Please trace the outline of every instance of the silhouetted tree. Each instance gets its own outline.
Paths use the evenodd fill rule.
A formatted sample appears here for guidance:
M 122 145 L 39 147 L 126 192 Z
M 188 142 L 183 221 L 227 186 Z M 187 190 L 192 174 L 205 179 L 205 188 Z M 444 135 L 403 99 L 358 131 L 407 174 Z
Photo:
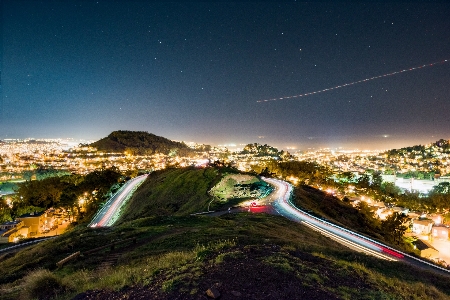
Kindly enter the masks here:
M 409 218 L 403 214 L 399 213 L 390 214 L 386 219 L 381 222 L 381 227 L 385 234 L 388 240 L 395 242 L 399 244 L 403 236 L 408 228 L 407 223 Z

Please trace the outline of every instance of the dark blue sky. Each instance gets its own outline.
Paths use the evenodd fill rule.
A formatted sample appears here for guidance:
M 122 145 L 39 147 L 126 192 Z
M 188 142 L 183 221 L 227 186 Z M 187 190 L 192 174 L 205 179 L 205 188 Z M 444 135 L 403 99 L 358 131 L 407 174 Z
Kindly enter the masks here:
M 164 3 L 154 4 L 147 1 L 34 1 L 7 0 L 3 2 L 2 104 L 1 109 L 0 138 L 43 137 L 66 137 L 98 139 L 117 129 L 143 130 L 172 139 L 214 144 L 255 142 L 272 144 L 278 147 L 296 146 L 303 149 L 309 146 L 376 148 L 431 142 L 441 138 L 450 138 L 450 62 L 385 77 L 310 96 L 263 103 L 256 101 L 312 92 L 392 72 L 450 59 L 450 4 L 398 4 L 265 2 L 261 3 Z

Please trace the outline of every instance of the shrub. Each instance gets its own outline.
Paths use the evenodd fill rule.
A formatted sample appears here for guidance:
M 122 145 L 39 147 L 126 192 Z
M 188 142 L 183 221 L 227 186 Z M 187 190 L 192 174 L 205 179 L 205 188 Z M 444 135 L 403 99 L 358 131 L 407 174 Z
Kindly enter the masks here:
M 48 270 L 43 269 L 39 269 L 31 272 L 24 278 L 24 282 L 22 295 L 22 299 L 53 299 L 67 291 L 68 287 L 63 284 L 60 278 Z

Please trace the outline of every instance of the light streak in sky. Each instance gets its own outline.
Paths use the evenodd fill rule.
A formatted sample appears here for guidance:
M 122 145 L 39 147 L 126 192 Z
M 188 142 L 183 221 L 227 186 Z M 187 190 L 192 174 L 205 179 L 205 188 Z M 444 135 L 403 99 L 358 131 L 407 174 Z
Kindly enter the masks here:
M 312 92 L 297 95 L 268 99 L 255 101 L 258 102 L 263 102 L 276 101 L 295 98 L 304 97 L 333 90 L 365 82 L 373 80 L 384 77 L 386 77 L 398 74 L 415 70 L 428 67 L 435 66 L 435 65 L 447 63 L 450 60 L 445 60 L 441 61 L 407 69 L 403 69 L 403 70 L 385 74 L 352 82 L 341 85 L 336 86 Z

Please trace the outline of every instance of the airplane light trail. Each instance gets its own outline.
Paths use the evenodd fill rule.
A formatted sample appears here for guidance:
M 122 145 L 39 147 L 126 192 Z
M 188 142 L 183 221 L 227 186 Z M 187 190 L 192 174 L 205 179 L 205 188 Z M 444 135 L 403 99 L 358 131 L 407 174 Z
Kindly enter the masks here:
M 443 64 L 449 61 L 448 59 L 441 61 L 407 69 L 403 69 L 403 70 L 385 74 L 352 82 L 325 89 L 307 93 L 292 96 L 288 96 L 277 98 L 268 99 L 264 100 L 259 100 L 255 102 L 262 102 L 277 101 L 287 99 L 302 97 L 329 91 L 353 85 L 360 83 L 369 81 L 384 77 L 390 76 L 419 69 L 434 66 L 439 64 Z

